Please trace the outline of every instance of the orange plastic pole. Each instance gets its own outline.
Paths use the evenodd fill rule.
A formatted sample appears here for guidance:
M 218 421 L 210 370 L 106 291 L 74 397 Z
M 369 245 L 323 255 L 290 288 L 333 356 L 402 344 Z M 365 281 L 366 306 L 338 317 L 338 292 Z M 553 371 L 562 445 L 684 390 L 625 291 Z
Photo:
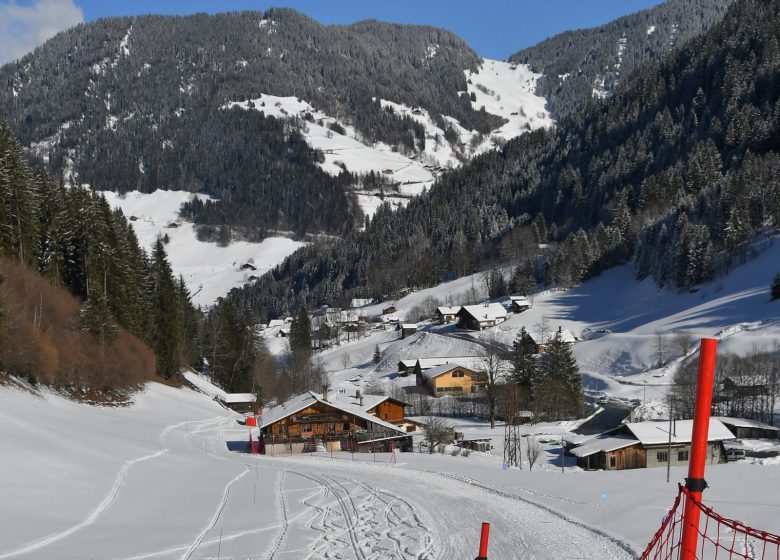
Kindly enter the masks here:
M 686 487 L 689 491 L 691 497 L 700 503 L 703 490 L 707 487 L 704 476 L 707 454 L 709 423 L 713 392 L 717 347 L 717 339 L 702 339 L 700 345 L 700 351 L 695 408 L 692 431 L 692 438 L 688 476 L 686 480 Z M 685 503 L 683 518 L 683 530 L 681 544 L 681 560 L 695 560 L 699 534 L 700 510 L 690 498 Z
M 474 560 L 488 560 L 487 557 L 488 544 L 490 525 L 489 523 L 483 522 L 482 525 L 480 542 L 479 551 L 479 556 Z

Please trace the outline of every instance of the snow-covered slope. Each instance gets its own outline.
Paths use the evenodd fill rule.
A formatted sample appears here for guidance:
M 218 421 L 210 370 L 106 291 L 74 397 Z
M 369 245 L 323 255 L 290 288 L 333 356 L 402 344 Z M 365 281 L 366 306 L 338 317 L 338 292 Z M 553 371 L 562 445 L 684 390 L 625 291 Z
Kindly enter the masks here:
M 494 454 L 473 453 L 469 457 L 403 453 L 394 458 L 389 454 L 318 453 L 313 456 L 254 456 L 244 453 L 250 429 L 238 424 L 241 417 L 220 407 L 203 394 L 151 383 L 125 407 L 101 407 L 74 403 L 44 389 L 37 395 L 14 384 L 0 386 L 0 496 L 0 559 L 56 558 L 60 560 L 105 559 L 310 558 L 421 559 L 473 557 L 482 520 L 491 523 L 490 557 L 621 559 L 634 556 L 652 536 L 674 499 L 676 486 L 666 483 L 665 469 L 585 473 L 570 464 L 561 475 L 557 445 L 547 446 L 533 471 L 501 468 L 503 425 L 494 429 L 473 420 L 455 420 L 457 431 L 494 440 Z M 706 499 L 723 514 L 777 534 L 780 530 L 776 499 L 766 492 L 776 478 L 778 465 L 740 464 L 708 466 Z M 541 425 L 528 428 L 531 434 L 565 434 L 565 426 Z M 681 480 L 685 469 L 673 467 L 672 480 Z
M 570 331 L 581 340 L 574 345 L 574 353 L 584 374 L 586 388 L 594 394 L 606 394 L 614 397 L 662 402 L 667 388 L 682 358 L 682 352 L 675 340 L 676 332 L 687 332 L 691 337 L 689 354 L 696 351 L 698 339 L 705 337 L 719 338 L 719 352 L 745 355 L 757 348 L 775 352 L 780 346 L 780 301 L 769 302 L 769 286 L 780 262 L 780 239 L 770 239 L 756 247 L 760 254 L 743 265 L 733 268 L 729 275 L 703 285 L 693 292 L 660 289 L 649 279 L 637 283 L 632 264 L 616 268 L 567 291 L 545 291 L 532 296 L 532 309 L 518 314 L 510 313 L 507 322 L 481 332 L 459 330 L 452 324 L 440 326 L 426 322 L 419 327 L 424 331 L 403 340 L 399 331 L 375 331 L 369 336 L 321 353 L 321 358 L 334 386 L 379 384 L 385 386 L 414 384 L 410 378 L 395 378 L 391 374 L 399 358 L 479 354 L 483 344 L 496 342 L 509 347 L 523 327 L 538 337 L 544 329 L 549 335 L 560 327 Z M 458 305 L 484 300 L 487 296 L 482 273 L 413 293 L 393 303 L 401 320 L 428 298 L 434 298 L 444 305 Z M 360 309 L 362 314 L 378 315 L 389 301 Z M 370 362 L 377 344 L 386 357 L 377 367 Z M 665 366 L 657 367 L 659 333 L 662 340 Z M 508 299 L 501 302 L 509 308 Z
M 227 103 L 223 108 L 238 108 L 261 111 L 266 115 L 293 120 L 310 146 L 323 152 L 325 160 L 321 165 L 326 172 L 337 175 L 344 169 L 357 174 L 373 172 L 382 176 L 396 187 L 398 194 L 385 193 L 380 200 L 378 193 L 364 191 L 359 193 L 358 198 L 364 212 L 371 217 L 381 202 L 385 201 L 395 206 L 405 205 L 409 197 L 419 195 L 432 185 L 436 177 L 442 170 L 459 166 L 463 161 L 475 155 L 496 147 L 507 140 L 533 129 L 553 126 L 553 121 L 546 107 L 546 100 L 534 93 L 540 75 L 534 74 L 527 66 L 486 59 L 477 72 L 465 71 L 469 90 L 460 94 L 476 96 L 471 106 L 477 111 L 484 107 L 487 112 L 503 117 L 507 121 L 501 127 L 484 137 L 475 131 L 464 129 L 456 119 L 442 114 L 443 119 L 457 131 L 457 140 L 452 144 L 445 139 L 445 131 L 435 121 L 426 109 L 418 107 L 413 108 L 390 100 L 380 99 L 380 106 L 402 116 L 408 116 L 423 126 L 426 134 L 425 148 L 402 155 L 396 146 L 368 142 L 352 127 L 316 109 L 308 102 L 295 97 L 283 97 L 266 94 L 251 100 Z
M 142 247 L 149 249 L 158 237 L 167 235 L 170 240 L 166 247 L 171 265 L 175 274 L 183 276 L 196 305 L 209 306 L 231 289 L 245 283 L 251 275 L 259 276 L 273 267 L 304 244 L 285 237 L 273 237 L 265 239 L 260 243 L 234 241 L 224 248 L 213 242 L 198 241 L 194 225 L 179 218 L 179 211 L 183 203 L 195 196 L 206 197 L 181 191 L 159 191 L 149 194 L 134 191 L 121 195 L 111 192 L 103 192 L 111 206 L 119 207 L 131 222 Z M 246 267 L 242 270 L 243 265 L 252 265 L 256 270 Z

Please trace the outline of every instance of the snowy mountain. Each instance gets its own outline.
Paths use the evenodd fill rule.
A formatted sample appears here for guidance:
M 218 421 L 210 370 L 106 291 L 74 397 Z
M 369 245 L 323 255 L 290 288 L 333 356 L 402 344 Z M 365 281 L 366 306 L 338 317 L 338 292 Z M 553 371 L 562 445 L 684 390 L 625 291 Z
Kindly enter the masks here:
M 538 82 L 537 93 L 549 100 L 552 111 L 557 119 L 576 114 L 592 103 L 613 94 L 635 69 L 648 62 L 661 58 L 721 20 L 734 0 L 669 0 L 649 9 L 626 16 L 599 27 L 568 31 L 550 38 L 512 55 L 509 62 L 529 65 L 534 71 L 543 75 Z

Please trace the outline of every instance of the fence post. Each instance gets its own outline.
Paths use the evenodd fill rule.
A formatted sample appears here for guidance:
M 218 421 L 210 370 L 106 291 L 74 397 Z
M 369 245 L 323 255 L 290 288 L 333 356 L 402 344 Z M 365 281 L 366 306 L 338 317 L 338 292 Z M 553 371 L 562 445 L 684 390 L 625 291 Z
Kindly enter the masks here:
M 488 560 L 487 554 L 490 525 L 489 523 L 483 522 L 482 524 L 478 557 L 474 560 Z
M 701 340 L 694 416 L 693 420 L 691 449 L 688 474 L 685 485 L 691 496 L 686 500 L 683 518 L 683 530 L 681 544 L 681 560 L 695 560 L 698 541 L 698 530 L 701 511 L 693 500 L 700 502 L 703 490 L 707 487 L 704 477 L 707 455 L 709 423 L 713 391 L 717 346 L 717 339 L 706 338 Z

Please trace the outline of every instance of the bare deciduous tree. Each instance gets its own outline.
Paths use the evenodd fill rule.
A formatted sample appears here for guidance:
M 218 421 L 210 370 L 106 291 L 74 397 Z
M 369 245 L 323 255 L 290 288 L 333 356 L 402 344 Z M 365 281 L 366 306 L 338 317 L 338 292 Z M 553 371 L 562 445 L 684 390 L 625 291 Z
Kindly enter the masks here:
M 689 332 L 683 331 L 676 331 L 674 338 L 674 343 L 677 348 L 680 352 L 683 357 L 687 356 L 688 354 L 691 342 L 692 336 Z
M 489 416 L 491 428 L 495 428 L 495 420 L 498 397 L 498 386 L 505 381 L 509 368 L 508 362 L 500 354 L 498 348 L 496 338 L 490 337 L 486 342 L 482 355 L 481 372 L 485 388 L 485 393 L 489 411 Z
M 527 438 L 528 442 L 527 443 L 526 453 L 529 464 L 529 470 L 532 470 L 533 466 L 540 456 L 542 451 L 542 447 L 540 443 L 537 438 L 529 435 Z
M 453 430 L 449 423 L 441 417 L 429 416 L 426 421 L 426 424 L 423 430 L 425 437 L 424 441 L 427 443 L 428 453 L 432 454 L 437 447 L 452 441 Z

